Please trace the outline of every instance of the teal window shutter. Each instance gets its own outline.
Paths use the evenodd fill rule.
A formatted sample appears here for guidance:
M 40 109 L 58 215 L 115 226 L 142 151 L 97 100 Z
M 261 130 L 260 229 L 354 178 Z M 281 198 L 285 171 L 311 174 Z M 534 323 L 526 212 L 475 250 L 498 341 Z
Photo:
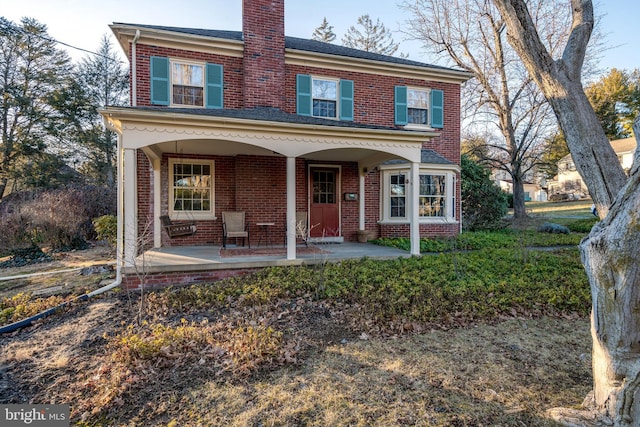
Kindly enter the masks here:
M 312 116 L 312 80 L 310 75 L 298 74 L 297 77 L 297 87 L 296 91 L 297 107 L 297 114 L 305 116 Z
M 407 116 L 408 116 L 407 107 L 407 86 L 395 86 L 395 125 L 406 125 L 408 121 Z
M 431 101 L 430 99 L 431 107 L 431 126 L 434 128 L 443 128 L 443 123 L 444 119 L 443 114 L 443 91 L 434 89 L 430 91 Z
M 340 120 L 350 121 L 354 121 L 354 82 L 350 80 L 340 80 Z
M 150 95 L 151 93 L 151 103 L 158 105 L 170 105 L 169 92 L 170 94 L 169 69 L 169 59 L 165 57 L 151 57 L 150 60 L 151 86 Z
M 223 89 L 224 85 L 223 78 L 224 75 L 223 70 L 223 66 L 218 64 L 206 63 L 206 108 L 217 109 L 223 108 Z

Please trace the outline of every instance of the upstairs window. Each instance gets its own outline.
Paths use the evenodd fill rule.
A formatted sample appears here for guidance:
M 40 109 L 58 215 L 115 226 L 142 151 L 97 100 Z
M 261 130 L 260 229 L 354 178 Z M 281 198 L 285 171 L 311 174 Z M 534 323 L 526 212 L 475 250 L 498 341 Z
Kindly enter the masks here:
M 150 57 L 151 86 L 150 91 L 151 104 L 182 107 L 200 107 L 216 109 L 223 108 L 223 66 L 218 64 L 192 62 L 176 59 L 171 59 L 164 57 Z
M 428 98 L 429 94 L 428 90 L 408 89 L 407 92 L 407 120 L 408 124 L 429 125 L 428 116 Z
M 337 118 L 337 106 L 338 96 L 337 98 L 338 81 L 316 78 L 312 78 L 312 93 L 313 117 L 320 117 Z
M 337 79 L 325 77 L 318 77 L 302 74 L 298 74 L 296 80 L 297 85 L 296 90 L 297 112 L 299 115 L 343 120 L 350 121 L 354 121 L 354 84 L 352 80 Z
M 442 90 L 401 86 L 395 86 L 395 125 L 412 125 L 431 128 L 443 128 L 444 118 L 443 104 L 444 102 Z
M 204 66 L 195 64 L 176 62 L 171 62 L 171 76 L 172 104 L 176 105 L 197 106 L 202 107 L 204 104 Z

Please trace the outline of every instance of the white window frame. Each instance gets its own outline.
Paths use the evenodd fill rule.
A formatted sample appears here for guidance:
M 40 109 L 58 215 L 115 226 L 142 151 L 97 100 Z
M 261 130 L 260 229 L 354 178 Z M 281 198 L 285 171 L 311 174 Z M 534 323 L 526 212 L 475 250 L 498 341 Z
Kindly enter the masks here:
M 405 224 L 410 222 L 410 214 L 413 203 L 420 203 L 419 199 L 415 201 L 411 199 L 411 187 L 412 183 L 407 183 L 405 189 L 405 217 L 391 217 L 391 203 L 390 199 L 391 191 L 391 175 L 404 174 L 409 180 L 411 175 L 411 169 L 406 167 L 398 168 L 397 165 L 381 166 L 382 179 L 381 183 L 382 187 L 381 196 L 381 218 L 380 223 L 385 224 Z M 420 168 L 419 175 L 434 175 L 445 176 L 445 212 L 443 216 L 419 216 L 419 223 L 423 224 L 434 223 L 457 223 L 456 214 L 456 174 L 459 170 L 454 167 L 448 167 L 438 168 L 437 165 L 426 165 Z
M 206 63 L 197 61 L 183 60 L 185 59 L 170 58 L 169 62 L 170 88 L 170 105 L 175 107 L 186 108 L 205 108 L 206 100 Z M 176 85 L 173 74 L 174 64 L 177 64 L 191 66 L 199 66 L 202 70 L 202 105 L 182 104 L 174 103 L 174 86 Z M 198 86 L 192 86 L 195 87 L 200 87 Z
M 191 220 L 215 219 L 215 160 L 193 159 L 170 158 L 168 162 L 168 211 L 171 218 L 175 220 Z M 202 165 L 206 165 L 210 167 L 210 182 L 208 190 L 209 194 L 210 205 L 208 210 L 174 210 L 175 201 L 174 194 L 174 165 L 181 165 L 179 164 Z
M 424 87 L 417 87 L 407 86 L 407 125 L 404 127 L 408 128 L 431 129 L 431 104 L 430 95 L 431 89 Z M 409 110 L 413 108 L 410 104 L 410 99 L 409 92 L 414 91 L 424 92 L 426 96 L 427 107 L 426 110 L 426 123 L 414 123 L 410 122 L 410 115 Z
M 311 113 L 312 117 L 324 118 L 329 119 L 335 120 L 339 120 L 340 116 L 340 79 L 328 77 L 311 75 Z M 319 80 L 333 82 L 336 84 L 336 96 L 335 100 L 327 98 L 316 98 L 314 95 L 314 81 Z M 322 100 L 335 101 L 335 113 L 336 113 L 334 117 L 328 116 L 314 115 L 314 106 L 313 104 L 315 99 Z

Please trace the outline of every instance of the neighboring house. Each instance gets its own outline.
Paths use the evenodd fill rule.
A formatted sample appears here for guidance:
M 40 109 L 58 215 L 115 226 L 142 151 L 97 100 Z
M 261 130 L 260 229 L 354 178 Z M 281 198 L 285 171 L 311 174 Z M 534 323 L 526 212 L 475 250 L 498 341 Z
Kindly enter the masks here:
M 558 161 L 558 174 L 553 180 L 548 182 L 548 189 L 551 200 L 570 199 L 577 199 L 589 197 L 589 192 L 587 187 L 577 170 L 570 153 Z M 636 146 L 636 142 L 635 137 L 628 138 L 611 141 L 610 143 L 620 162 L 624 170 L 628 173 L 632 165 Z
M 419 253 L 419 236 L 454 236 L 460 231 L 460 86 L 471 76 L 466 72 L 284 35 L 284 0 L 243 0 L 243 32 L 114 23 L 111 28 L 131 63 L 131 107 L 108 107 L 102 113 L 108 126 L 119 134 L 124 231 L 124 263 L 130 265 L 140 249 L 141 236 L 148 234 L 153 247 L 184 245 L 218 245 L 222 243 L 222 211 L 245 211 L 252 229 L 251 240 L 258 239 L 257 222 L 273 223 L 271 235 L 287 236 L 287 259 L 296 259 L 295 212 L 307 212 L 312 241 L 356 241 L 359 229 L 367 229 L 382 237 L 410 236 L 413 254 Z M 163 230 L 158 218 L 167 214 L 173 221 L 194 220 L 198 230 L 194 235 L 170 238 Z
M 534 201 L 547 201 L 547 192 L 543 189 L 541 184 L 532 176 L 526 176 L 523 185 L 525 202 Z M 505 192 L 509 194 L 513 194 L 513 182 L 510 175 L 505 171 L 500 170 L 494 171 L 493 176 L 494 182 Z

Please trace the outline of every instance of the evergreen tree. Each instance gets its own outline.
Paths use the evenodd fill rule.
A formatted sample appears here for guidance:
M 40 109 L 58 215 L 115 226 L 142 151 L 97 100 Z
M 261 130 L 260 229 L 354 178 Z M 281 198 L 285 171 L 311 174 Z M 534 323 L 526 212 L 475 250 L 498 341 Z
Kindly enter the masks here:
M 507 212 L 507 195 L 498 187 L 493 182 L 490 177 L 490 171 L 472 160 L 466 155 L 461 155 L 461 190 L 463 214 L 463 225 L 466 229 L 471 231 L 496 227 L 500 220 Z
M 323 42 L 330 43 L 334 41 L 337 35 L 333 31 L 333 26 L 329 25 L 329 24 L 325 16 L 320 26 L 315 29 L 313 33 L 311 39 Z
M 50 139 L 48 130 L 51 126 L 55 116 L 51 100 L 51 96 L 64 77 L 71 73 L 72 67 L 67 54 L 55 47 L 55 41 L 48 36 L 46 26 L 30 18 L 23 18 L 19 26 L 0 16 L 0 89 L 3 95 L 0 105 L 0 200 L 5 195 L 8 183 L 13 182 L 15 188 L 27 174 L 23 167 L 29 165 L 29 173 L 40 173 L 37 166 L 41 161 L 50 166 L 51 160 L 46 151 L 49 147 Z
M 377 19 L 375 25 L 368 14 L 359 17 L 357 23 L 359 27 L 353 26 L 350 27 L 342 40 L 344 46 L 378 54 L 388 55 L 392 55 L 397 52 L 399 45 L 394 41 L 391 33 L 379 19 Z
M 585 92 L 607 136 L 611 140 L 625 138 L 632 135 L 632 127 L 634 118 L 640 113 L 640 69 L 636 69 L 630 72 L 613 68 L 598 80 L 586 86 Z
M 84 175 L 95 184 L 111 186 L 115 185 L 116 157 L 116 149 L 117 135 L 105 127 L 98 110 L 107 106 L 122 106 L 128 104 L 128 70 L 123 65 L 108 38 L 103 36 L 100 47 L 95 55 L 88 55 L 81 60 L 76 72 L 56 94 L 56 106 L 60 113 L 58 131 L 54 132 L 63 146 L 72 147 L 75 151 L 75 159 Z

